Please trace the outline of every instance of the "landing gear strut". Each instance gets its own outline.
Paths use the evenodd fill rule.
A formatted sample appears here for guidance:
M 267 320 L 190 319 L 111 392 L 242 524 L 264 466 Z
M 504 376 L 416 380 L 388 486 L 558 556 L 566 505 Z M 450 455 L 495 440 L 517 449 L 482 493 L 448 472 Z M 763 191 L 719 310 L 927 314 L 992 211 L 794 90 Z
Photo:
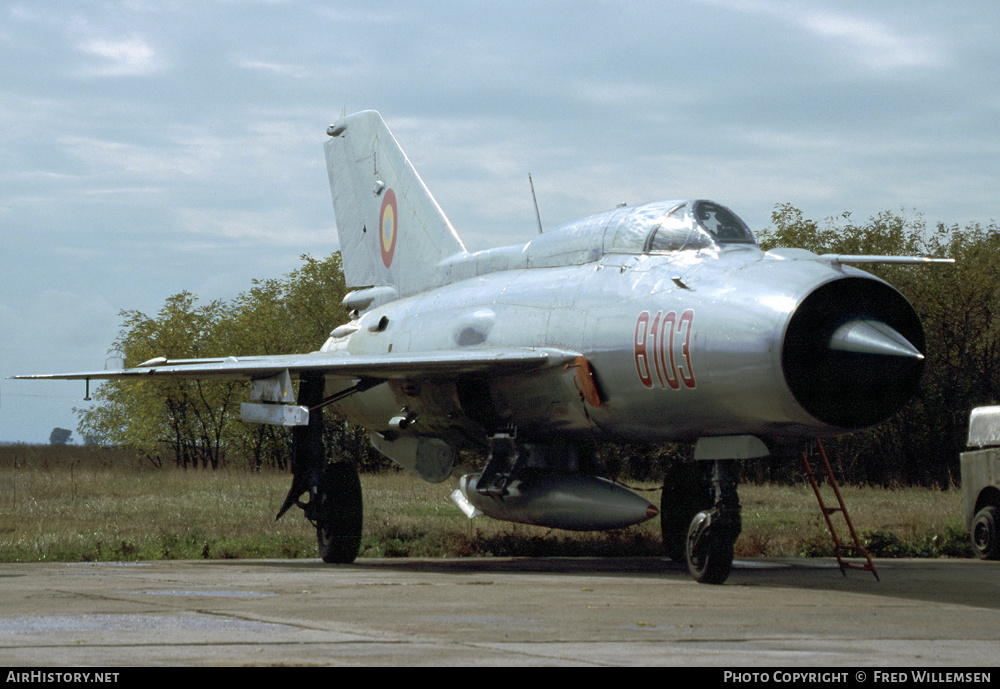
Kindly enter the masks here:
M 316 528 L 319 553 L 324 562 L 347 564 L 355 560 L 359 552 L 363 521 L 363 504 L 361 487 L 356 468 L 348 462 L 327 463 L 322 439 L 323 423 L 321 404 L 323 400 L 324 382 L 323 377 L 303 377 L 300 383 L 298 404 L 309 407 L 309 425 L 296 427 L 293 431 L 292 486 L 277 516 L 279 519 L 293 504 L 303 508 L 305 516 Z M 309 494 L 308 503 L 298 500 L 305 493 Z
M 699 583 L 722 584 L 728 578 L 732 566 L 735 542 L 741 531 L 742 527 L 735 466 L 733 460 L 715 460 L 712 467 L 711 486 L 715 504 L 711 509 L 698 512 L 693 518 L 688 531 L 686 546 L 686 554 L 689 572 Z

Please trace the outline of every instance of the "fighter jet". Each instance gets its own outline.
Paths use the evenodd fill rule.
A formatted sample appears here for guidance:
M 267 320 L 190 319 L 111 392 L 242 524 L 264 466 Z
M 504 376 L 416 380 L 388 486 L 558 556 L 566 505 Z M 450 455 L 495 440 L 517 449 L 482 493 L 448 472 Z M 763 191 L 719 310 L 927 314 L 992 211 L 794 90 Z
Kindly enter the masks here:
M 470 253 L 376 111 L 347 116 L 328 127 L 325 151 L 345 277 L 350 290 L 343 302 L 352 319 L 336 325 L 319 351 L 303 354 L 187 360 L 153 359 L 128 369 L 26 377 L 90 379 L 251 379 L 250 401 L 241 406 L 244 421 L 292 426 L 294 451 L 292 487 L 277 517 L 297 504 L 316 528 L 320 554 L 326 562 L 351 563 L 359 553 L 362 497 L 356 469 L 346 462 L 327 463 L 321 440 L 324 408 L 368 430 L 375 449 L 428 482 L 449 478 L 459 450 L 471 448 L 487 458 L 481 471 L 462 477 L 454 498 L 468 513 L 562 529 L 597 530 L 621 528 L 660 515 L 667 554 L 685 560 L 697 581 L 722 584 L 729 574 L 741 522 L 734 460 L 758 457 L 876 424 L 897 412 L 918 386 L 926 347 L 920 321 L 907 300 L 887 283 L 852 266 L 863 262 L 927 263 L 932 258 L 820 255 L 799 249 L 761 250 L 748 226 L 726 206 L 703 199 L 677 199 L 617 208 L 543 232 L 526 243 Z M 668 474 L 660 508 L 605 476 L 595 447 L 604 439 L 694 442 L 694 462 Z

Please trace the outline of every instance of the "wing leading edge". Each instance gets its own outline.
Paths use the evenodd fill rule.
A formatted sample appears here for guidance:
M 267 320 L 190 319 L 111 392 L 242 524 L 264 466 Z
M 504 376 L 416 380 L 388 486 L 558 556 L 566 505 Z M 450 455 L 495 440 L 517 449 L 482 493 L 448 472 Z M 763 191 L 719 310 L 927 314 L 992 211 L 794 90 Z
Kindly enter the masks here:
M 497 375 L 509 374 L 568 363 L 580 354 L 563 350 L 540 348 L 485 348 L 476 350 L 370 355 L 354 355 L 317 352 L 308 354 L 171 360 L 154 359 L 134 368 L 67 373 L 14 376 L 13 379 L 61 379 L 92 380 L 154 377 L 181 380 L 213 379 L 218 380 L 253 380 L 275 376 L 287 370 L 294 377 L 311 372 L 339 378 L 390 379 L 440 377 L 486 372 Z

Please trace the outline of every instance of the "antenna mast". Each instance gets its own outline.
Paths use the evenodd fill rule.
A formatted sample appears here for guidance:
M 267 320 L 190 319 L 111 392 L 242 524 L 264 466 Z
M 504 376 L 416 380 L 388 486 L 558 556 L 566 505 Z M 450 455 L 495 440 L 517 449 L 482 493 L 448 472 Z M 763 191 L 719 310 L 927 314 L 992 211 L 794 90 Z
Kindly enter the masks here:
M 529 183 L 531 190 L 534 206 L 536 213 L 536 218 L 538 225 L 539 234 L 542 234 L 543 231 L 535 192 L 532 179 L 530 172 L 528 175 L 529 179 Z

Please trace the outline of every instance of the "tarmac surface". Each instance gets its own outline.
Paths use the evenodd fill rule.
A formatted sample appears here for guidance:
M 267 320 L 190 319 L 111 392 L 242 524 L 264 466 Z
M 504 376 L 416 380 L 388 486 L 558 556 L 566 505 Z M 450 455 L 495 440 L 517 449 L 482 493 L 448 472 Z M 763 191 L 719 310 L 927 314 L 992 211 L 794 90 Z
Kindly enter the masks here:
M 876 560 L 880 583 L 869 572 L 850 570 L 842 577 L 835 560 L 761 559 L 737 561 L 725 586 L 697 585 L 682 565 L 660 558 L 584 559 L 548 558 L 460 558 L 456 559 L 363 559 L 352 565 L 330 566 L 316 560 L 241 560 L 14 564 L 0 562 L 0 666 L 60 666 L 243 665 L 630 666 L 634 665 L 890 667 L 907 666 L 995 666 L 1000 652 L 1000 563 L 965 560 Z

